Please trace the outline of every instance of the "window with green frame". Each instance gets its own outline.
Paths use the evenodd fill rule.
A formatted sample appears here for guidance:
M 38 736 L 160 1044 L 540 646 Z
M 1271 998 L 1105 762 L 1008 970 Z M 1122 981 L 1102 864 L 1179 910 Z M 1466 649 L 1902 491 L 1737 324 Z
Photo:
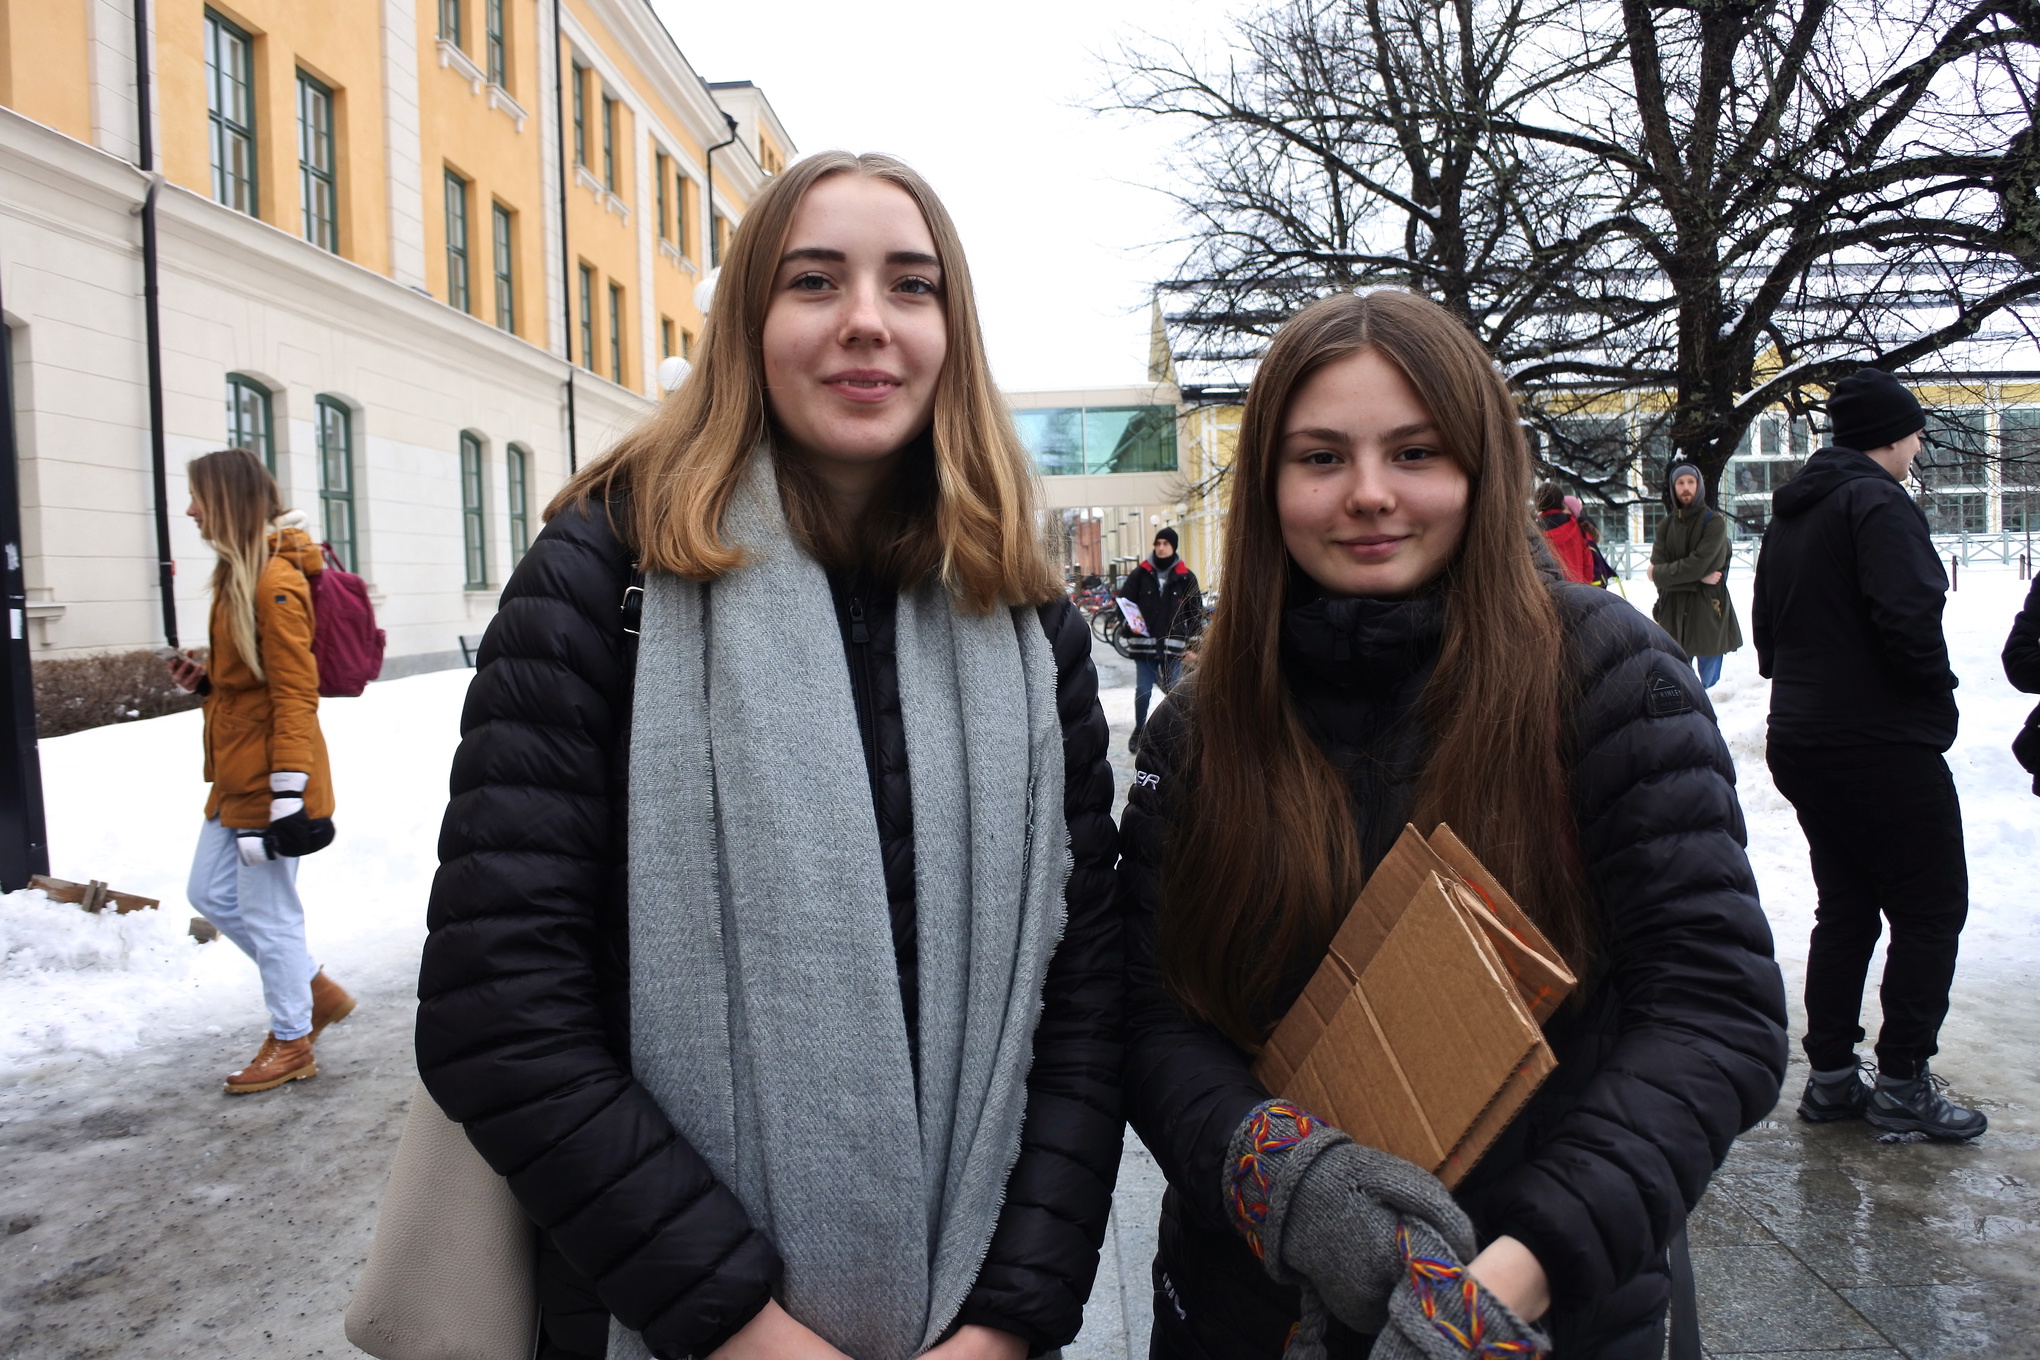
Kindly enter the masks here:
M 485 16 L 487 73 L 490 83 L 507 88 L 507 43 L 504 6 L 504 0 L 486 0 Z
M 357 566 L 353 450 L 351 408 L 335 397 L 320 395 L 315 404 L 323 541 L 331 546 L 342 567 L 351 572 L 360 570 Z
M 586 105 L 588 68 L 575 63 L 572 68 L 573 142 L 575 165 L 585 167 L 587 162 Z
M 462 432 L 460 439 L 460 474 L 462 499 L 465 584 L 469 589 L 484 588 L 488 585 L 484 499 L 484 464 L 482 439 L 471 432 Z
M 594 271 L 589 265 L 581 264 L 578 271 L 580 319 L 581 363 L 591 371 L 596 371 L 595 353 L 594 282 Z
M 268 469 L 274 474 L 276 468 L 273 435 L 272 400 L 270 389 L 258 380 L 238 374 L 229 374 L 226 381 L 227 439 L 230 447 L 245 448 L 259 455 Z
M 438 36 L 458 48 L 464 45 L 464 20 L 462 0 L 439 0 L 438 14 L 439 18 Z
M 209 8 L 203 12 L 213 192 L 218 202 L 252 216 L 259 216 L 255 107 L 252 86 L 253 58 L 251 37 L 244 31 Z
M 334 153 L 334 103 L 331 89 L 301 70 L 297 73 L 301 186 L 304 238 L 328 252 L 338 253 L 336 163 Z
M 471 313 L 469 260 L 468 208 L 469 182 L 449 168 L 445 173 L 445 218 L 448 302 L 458 310 Z
M 663 241 L 672 241 L 669 190 L 669 159 L 663 151 L 654 151 L 658 237 Z
M 615 147 L 615 130 L 617 101 L 604 94 L 601 98 L 602 126 L 603 181 L 606 190 L 615 193 L 617 186 Z
M 609 351 L 610 375 L 613 381 L 621 385 L 624 381 L 623 366 L 624 358 L 623 335 L 623 288 L 613 282 L 609 287 Z
M 502 329 L 514 333 L 516 328 L 515 321 L 513 238 L 512 212 L 499 202 L 492 207 L 493 263 L 496 323 Z
M 523 446 L 514 443 L 507 445 L 505 459 L 509 544 L 512 567 L 529 548 L 529 453 Z

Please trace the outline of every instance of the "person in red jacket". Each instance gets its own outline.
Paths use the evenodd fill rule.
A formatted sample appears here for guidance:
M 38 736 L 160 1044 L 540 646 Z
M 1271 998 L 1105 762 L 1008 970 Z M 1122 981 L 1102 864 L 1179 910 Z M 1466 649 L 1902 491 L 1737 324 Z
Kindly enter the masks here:
M 1547 481 L 1540 484 L 1536 496 L 1537 524 L 1553 554 L 1570 580 L 1578 583 L 1589 584 L 1595 581 L 1592 550 L 1575 516 L 1566 509 L 1564 491 L 1558 483 Z

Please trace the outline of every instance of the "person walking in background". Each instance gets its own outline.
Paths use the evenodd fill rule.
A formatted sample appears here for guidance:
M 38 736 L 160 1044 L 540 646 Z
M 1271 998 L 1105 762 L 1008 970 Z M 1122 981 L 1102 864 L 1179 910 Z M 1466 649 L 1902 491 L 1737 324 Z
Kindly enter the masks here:
M 203 694 L 205 776 L 212 785 L 187 890 L 193 906 L 257 963 L 270 1020 L 269 1032 L 253 1061 L 224 1081 L 228 1094 L 249 1094 L 317 1075 L 313 1044 L 322 1030 L 352 1013 L 356 1001 L 321 971 L 307 950 L 303 908 L 295 887 L 298 858 L 331 842 L 334 802 L 327 753 L 318 720 L 318 682 L 309 578 L 324 567 L 301 512 L 284 508 L 274 479 L 256 454 L 228 448 L 189 463 L 190 516 L 219 558 L 212 579 L 208 665 L 180 655 L 167 661 L 172 678 L 181 688 Z
M 1603 554 L 1599 546 L 1601 540 L 1596 524 L 1583 514 L 1583 503 L 1577 496 L 1568 495 L 1563 499 L 1566 510 L 1573 515 L 1588 549 L 1591 568 L 1589 583 L 1605 589 L 1618 578 L 1618 574 Z
M 967 265 L 953 222 L 923 178 L 891 157 L 827 152 L 787 167 L 752 202 L 728 249 L 694 370 L 647 421 L 560 491 L 487 630 L 462 724 L 421 966 L 417 1045 L 421 1079 L 536 1223 L 537 1356 L 801 1360 L 1025 1360 L 1073 1340 L 1098 1264 L 1124 1137 L 1119 1101 L 1123 981 L 1108 740 L 1087 628 L 1042 551 L 1031 463 L 990 375 Z
M 2021 612 L 2016 618 L 2002 654 L 2002 662 L 2006 675 L 2015 688 L 2027 693 L 2040 693 L 2040 576 L 2036 574 Z M 2040 706 L 2035 706 L 2013 744 L 2014 754 L 2024 768 L 2034 776 L 2033 792 L 2040 796 Z
M 1692 464 L 1680 464 L 1671 470 L 1672 512 L 1657 529 L 1649 572 L 1659 594 L 1653 612 L 1655 619 L 1689 655 L 1706 688 L 1719 682 L 1723 654 L 1739 649 L 1743 640 L 1734 606 L 1724 580 L 1732 558 L 1727 520 L 1706 504 L 1700 470 Z
M 1166 695 L 1180 678 L 1183 655 L 1202 618 L 1202 597 L 1196 575 L 1180 557 L 1178 530 L 1165 525 L 1156 534 L 1150 554 L 1127 575 L 1118 594 L 1138 608 L 1146 633 L 1129 630 L 1128 649 L 1136 665 L 1135 728 L 1129 743 L 1137 752 L 1145 728 L 1153 690 L 1158 682 Z
M 1522 521 L 1532 473 L 1514 396 L 1463 322 L 1418 295 L 1385 289 L 1317 301 L 1283 326 L 1260 365 L 1243 410 L 1224 552 L 1227 601 L 1201 646 L 1201 662 L 1156 716 L 1123 817 L 1121 868 L 1128 972 L 1126 1096 L 1130 1121 L 1170 1181 L 1159 1222 L 1151 1360 L 1275 1360 L 1282 1355 L 1655 1357 L 1663 1353 L 1671 1243 L 1738 1134 L 1773 1109 L 1786 1062 L 1786 999 L 1747 857 L 1731 759 L 1696 678 L 1661 632 L 1606 592 L 1547 578 Z M 1252 1058 L 1303 991 L 1355 897 L 1408 823 L 1425 834 L 1448 822 L 1531 914 L 1583 983 L 1546 1029 L 1558 1068 L 1451 1193 L 1428 1171 L 1354 1142 L 1258 1084 Z M 1333 1321 L 1304 1346 L 1304 1283 Z M 1383 1026 L 1412 1023 L 1408 1011 L 1383 1011 Z
M 1559 483 L 1546 481 L 1538 485 L 1535 499 L 1538 527 L 1568 580 L 1584 585 L 1594 581 L 1594 566 L 1591 548 L 1577 520 L 1576 513 L 1566 505 L 1568 498 Z
M 1866 368 L 1838 383 L 1829 400 L 1832 439 L 1776 494 L 1754 581 L 1753 628 L 1760 673 L 1772 680 L 1767 756 L 1776 787 L 1794 805 L 1809 846 L 1818 902 L 1807 962 L 1805 1052 L 1812 1069 L 1798 1112 L 1812 1122 L 1864 1117 L 1881 1130 L 1963 1140 L 1985 1132 L 1986 1116 L 1948 1100 L 1928 1067 L 1947 1008 L 1968 901 L 1963 826 L 1957 790 L 1943 755 L 1957 735 L 1956 685 L 1941 624 L 1948 582 L 1921 511 L 1903 487 L 1926 421 L 1914 396 L 1889 373 Z M 1883 920 L 1891 932 L 1880 993 L 1883 1016 L 1873 1090 L 1858 1070 L 1862 993 Z

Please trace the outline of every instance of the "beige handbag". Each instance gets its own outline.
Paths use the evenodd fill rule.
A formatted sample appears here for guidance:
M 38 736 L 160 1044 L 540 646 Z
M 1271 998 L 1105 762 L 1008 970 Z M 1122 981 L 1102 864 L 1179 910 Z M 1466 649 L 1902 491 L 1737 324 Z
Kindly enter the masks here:
M 370 1255 L 345 1318 L 345 1336 L 355 1346 L 380 1360 L 529 1360 L 534 1350 L 537 1322 L 535 1275 L 536 1232 L 507 1187 L 474 1149 L 461 1125 L 447 1118 L 421 1082 L 416 1086 L 385 1191 Z

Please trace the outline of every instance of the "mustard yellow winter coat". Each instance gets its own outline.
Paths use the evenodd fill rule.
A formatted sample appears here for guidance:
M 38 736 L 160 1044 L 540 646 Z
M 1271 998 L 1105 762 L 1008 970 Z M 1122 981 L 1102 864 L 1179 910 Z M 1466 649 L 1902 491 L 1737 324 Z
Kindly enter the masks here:
M 311 647 L 314 625 L 309 578 L 324 569 L 319 549 L 300 526 L 304 517 L 293 511 L 270 538 L 272 553 L 260 576 L 255 595 L 257 635 L 266 680 L 258 680 L 236 648 L 223 600 L 215 597 L 210 618 L 209 692 L 204 701 L 205 776 L 212 786 L 205 813 L 232 828 L 257 829 L 269 826 L 270 774 L 281 770 L 307 774 L 304 811 L 313 818 L 331 817 L 335 807 L 327 752 L 318 721 L 318 674 Z

